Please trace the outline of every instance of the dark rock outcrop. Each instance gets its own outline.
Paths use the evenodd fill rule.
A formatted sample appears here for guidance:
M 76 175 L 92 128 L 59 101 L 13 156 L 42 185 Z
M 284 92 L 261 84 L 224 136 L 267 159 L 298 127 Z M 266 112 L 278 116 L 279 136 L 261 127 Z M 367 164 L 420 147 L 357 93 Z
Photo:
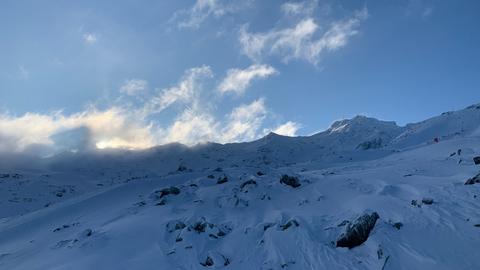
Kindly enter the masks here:
M 181 230 L 186 227 L 186 224 L 183 222 L 178 220 L 174 220 L 167 223 L 166 228 L 169 233 L 171 233 L 178 230 Z
M 478 183 L 480 183 L 480 173 L 475 176 L 469 179 L 465 182 L 465 185 L 472 185 Z
M 224 176 L 218 178 L 217 183 L 218 184 L 222 184 L 228 182 L 228 177 L 226 175 L 222 175 Z
M 294 188 L 297 188 L 301 186 L 300 182 L 298 178 L 294 176 L 284 175 L 283 174 L 280 180 L 280 183 L 290 186 Z
M 296 227 L 300 226 L 299 225 L 298 221 L 294 219 L 290 220 L 286 223 L 284 225 L 280 225 L 281 230 L 284 231 L 288 229 L 293 226 Z
M 422 201 L 423 204 L 429 205 L 433 204 L 434 200 L 431 198 L 423 198 Z
M 375 138 L 377 139 L 373 139 L 373 140 L 360 143 L 356 148 L 357 149 L 366 150 L 373 149 L 377 149 L 383 147 L 383 142 L 381 138 Z
M 158 199 L 160 199 L 164 197 L 164 196 L 171 195 L 176 195 L 180 194 L 180 189 L 176 187 L 172 186 L 171 187 L 165 188 L 161 190 L 153 192 L 158 196 Z
M 474 163 L 475 165 L 479 165 L 480 163 L 480 156 L 477 156 L 473 158 Z
M 205 261 L 206 262 L 200 263 L 201 265 L 206 267 L 213 266 L 214 264 L 214 263 L 213 259 L 209 256 L 208 256 Z
M 243 191 L 246 187 L 251 186 L 257 187 L 255 186 L 257 186 L 257 182 L 254 180 L 249 180 L 245 182 L 240 185 L 240 189 Z
M 374 212 L 371 214 L 365 214 L 361 216 L 352 223 L 347 224 L 346 230 L 338 239 L 336 243 L 336 247 L 345 247 L 352 248 L 360 245 L 366 241 L 375 225 L 376 221 L 380 218 L 379 217 L 378 213 Z

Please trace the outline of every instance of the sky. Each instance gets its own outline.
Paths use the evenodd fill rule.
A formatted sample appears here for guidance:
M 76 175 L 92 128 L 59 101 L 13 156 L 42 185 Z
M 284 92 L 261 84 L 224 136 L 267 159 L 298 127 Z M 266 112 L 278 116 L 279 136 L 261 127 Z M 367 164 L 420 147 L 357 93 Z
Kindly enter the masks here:
M 423 120 L 446 111 L 460 109 L 480 101 L 480 53 L 478 49 L 480 42 L 480 2 L 472 0 L 453 1 L 413 0 L 371 1 L 314 0 L 296 1 L 227 0 L 63 1 L 57 0 L 35 1 L 2 0 L 0 7 L 0 152 L 27 152 L 43 154 L 67 150 L 110 148 L 142 149 L 161 144 L 179 142 L 189 145 L 209 141 L 224 143 L 254 140 L 272 131 L 287 136 L 310 135 L 328 128 L 333 121 L 361 114 L 384 120 L 392 120 L 402 125 Z

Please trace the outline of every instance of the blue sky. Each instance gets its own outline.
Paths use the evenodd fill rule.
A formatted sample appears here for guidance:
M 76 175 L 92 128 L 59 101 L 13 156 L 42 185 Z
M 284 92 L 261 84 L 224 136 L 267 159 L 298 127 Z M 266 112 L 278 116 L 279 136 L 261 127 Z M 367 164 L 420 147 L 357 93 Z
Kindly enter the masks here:
M 83 138 L 81 146 L 142 148 L 175 141 L 191 144 L 204 141 L 234 142 L 254 139 L 273 131 L 287 135 L 308 135 L 326 128 L 335 120 L 361 114 L 403 124 L 422 120 L 448 110 L 459 109 L 480 101 L 480 53 L 478 49 L 480 42 L 480 3 L 476 1 L 399 0 L 395 1 L 331 1 L 327 0 L 279 1 L 190 0 L 186 1 L 26 1 L 4 0 L 0 4 L 0 139 L 0 150 L 24 151 L 30 149 L 41 152 L 77 137 Z

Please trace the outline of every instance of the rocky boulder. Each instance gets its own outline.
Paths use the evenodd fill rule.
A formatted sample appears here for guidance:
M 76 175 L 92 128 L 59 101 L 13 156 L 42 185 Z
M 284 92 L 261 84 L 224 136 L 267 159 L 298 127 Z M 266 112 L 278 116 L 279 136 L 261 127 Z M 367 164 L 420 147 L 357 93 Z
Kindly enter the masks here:
M 465 182 L 465 185 L 472 185 L 478 183 L 480 183 L 480 173 L 475 176 L 469 179 Z
M 300 182 L 298 178 L 294 176 L 284 175 L 283 174 L 280 180 L 280 183 L 290 186 L 294 188 L 297 188 L 301 186 Z
M 345 247 L 352 248 L 360 245 L 365 242 L 368 238 L 370 233 L 374 227 L 376 222 L 379 218 L 378 213 L 374 212 L 371 214 L 365 214 L 356 219 L 353 223 L 348 223 L 345 232 L 337 239 L 336 246 L 339 247 Z
M 479 165 L 480 163 L 480 156 L 477 156 L 473 158 L 473 160 L 475 164 L 475 165 Z

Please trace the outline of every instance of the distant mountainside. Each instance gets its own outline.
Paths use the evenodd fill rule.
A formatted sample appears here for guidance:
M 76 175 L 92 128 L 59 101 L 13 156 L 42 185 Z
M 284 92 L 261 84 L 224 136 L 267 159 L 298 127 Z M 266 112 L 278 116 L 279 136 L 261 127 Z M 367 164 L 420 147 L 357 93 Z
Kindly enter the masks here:
M 109 149 L 89 152 L 67 152 L 41 159 L 19 155 L 2 156 L 0 164 L 0 269 L 262 269 L 380 269 L 384 270 L 417 269 L 480 269 L 480 259 L 475 252 L 480 242 L 480 105 L 473 105 L 463 110 L 452 112 L 402 127 L 390 122 L 362 116 L 334 122 L 327 130 L 310 136 L 288 137 L 271 133 L 257 141 L 228 144 L 207 143 L 189 147 L 176 143 L 139 151 Z
M 272 133 L 258 140 L 250 142 L 225 144 L 207 143 L 190 147 L 177 143 L 154 147 L 143 151 L 109 150 L 81 153 L 73 153 L 65 152 L 43 161 L 57 170 L 63 169 L 72 170 L 71 166 L 79 168 L 107 168 L 127 163 L 137 163 L 138 169 L 151 169 L 151 164 L 158 164 L 158 168 L 166 168 L 170 171 L 174 170 L 181 164 L 196 169 L 212 166 L 217 163 L 229 166 L 255 164 L 265 162 L 269 163 L 274 162 L 279 165 L 315 160 L 330 164 L 371 159 L 387 155 L 394 151 L 399 151 L 420 145 L 432 144 L 436 140 L 442 140 L 475 134 L 480 134 L 480 105 L 472 105 L 463 110 L 445 113 L 418 123 L 408 124 L 404 128 L 391 121 L 383 121 L 363 116 L 357 116 L 351 119 L 336 121 L 327 130 L 310 136 L 292 137 L 283 136 Z M 233 162 L 228 159 L 233 155 L 240 158 Z M 158 173 L 166 173 L 161 169 Z

